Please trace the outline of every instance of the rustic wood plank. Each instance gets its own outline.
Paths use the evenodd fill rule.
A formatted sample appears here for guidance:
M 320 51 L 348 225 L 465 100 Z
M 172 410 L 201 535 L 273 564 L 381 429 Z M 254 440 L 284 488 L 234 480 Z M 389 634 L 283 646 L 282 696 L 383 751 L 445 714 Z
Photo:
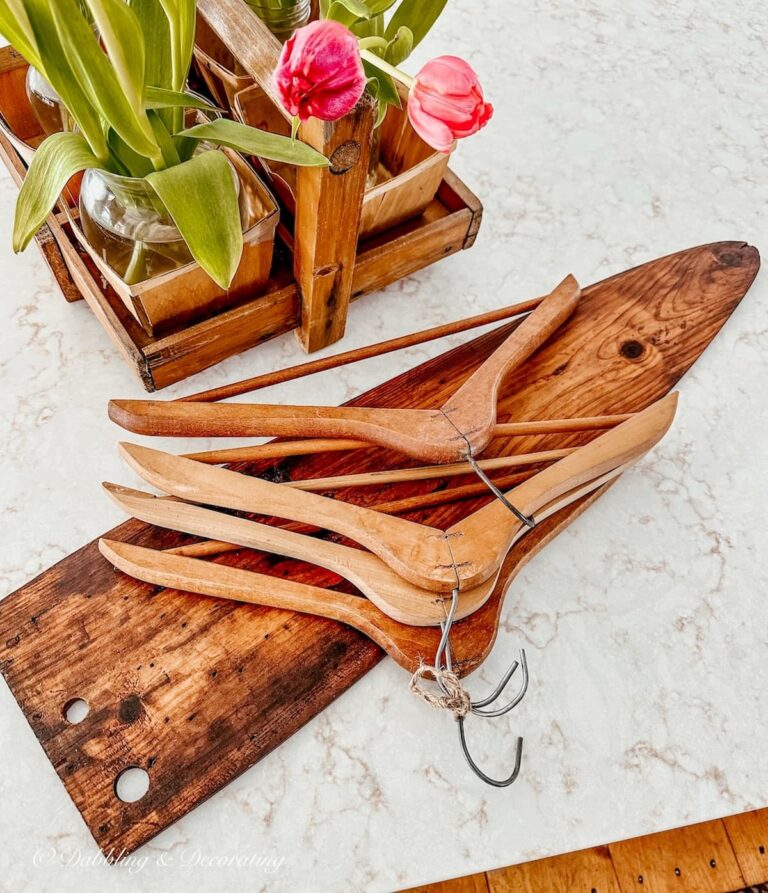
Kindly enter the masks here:
M 45 261 L 61 290 L 66 301 L 72 303 L 83 300 L 83 296 L 72 278 L 60 247 L 50 228 L 46 223 L 35 236 L 36 241 Z
M 442 881 L 419 887 L 410 888 L 402 893 L 489 893 L 489 888 L 485 873 L 479 873 L 463 877 Z
M 744 886 L 745 882 L 722 822 L 718 820 L 612 844 L 609 849 L 619 882 L 624 891 L 642 890 L 646 893 L 722 893 Z
M 566 893 L 622 893 L 618 882 L 607 846 L 599 846 L 591 849 L 535 861 L 488 872 L 487 877 L 489 893 Z
M 158 590 L 115 573 L 91 543 L 0 603 L 0 668 L 30 724 L 101 848 L 135 849 L 256 762 L 352 684 L 382 657 L 379 648 L 347 627 L 310 616 Z M 587 289 L 561 341 L 547 345 L 506 384 L 500 400 L 500 417 L 527 419 L 592 415 L 638 410 L 669 390 L 710 342 L 749 287 L 758 267 L 757 252 L 740 242 L 704 246 L 674 255 Z M 440 405 L 510 331 L 506 326 L 401 375 L 355 401 L 359 405 L 416 408 Z M 331 475 L 403 464 L 402 457 L 379 450 L 362 450 L 346 455 L 337 453 L 280 461 L 271 473 L 287 477 Z M 311 567 L 244 550 L 216 560 L 329 588 L 338 586 L 338 577 Z M 502 595 L 472 618 L 455 625 L 454 650 L 458 657 L 484 655 L 491 647 Z M 156 548 L 178 547 L 191 539 L 130 521 L 109 534 L 111 538 Z M 129 805 L 116 800 L 115 776 L 130 764 L 148 767 L 151 788 L 144 798 Z M 410 518 L 445 528 L 475 510 L 479 502 L 415 511 Z M 357 496 L 362 505 L 429 492 L 440 483 L 421 482 Z M 92 710 L 82 723 L 68 726 L 62 714 L 64 703 L 83 696 Z M 524 449 L 577 445 L 580 435 L 521 438 Z M 522 541 L 530 552 L 558 530 L 545 522 Z M 413 634 L 414 655 L 434 650 L 434 635 L 427 629 Z M 254 474 L 271 466 L 269 462 L 237 466 Z
M 744 880 L 748 884 L 757 884 L 768 881 L 768 809 L 760 809 L 724 818 L 723 822 L 741 870 Z

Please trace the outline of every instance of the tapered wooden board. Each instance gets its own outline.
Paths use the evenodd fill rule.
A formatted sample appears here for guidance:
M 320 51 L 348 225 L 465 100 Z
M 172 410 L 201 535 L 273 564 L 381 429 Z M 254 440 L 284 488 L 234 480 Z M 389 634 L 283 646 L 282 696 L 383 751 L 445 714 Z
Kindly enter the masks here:
M 134 850 L 271 751 L 368 671 L 383 653 L 362 635 L 334 622 L 288 612 L 163 591 L 131 580 L 113 570 L 91 544 L 76 552 L 0 603 L 0 671 L 100 847 Z M 760 264 L 757 250 L 739 242 L 723 242 L 684 251 L 586 288 L 580 307 L 564 329 L 505 384 L 499 405 L 499 421 L 608 414 L 640 410 L 669 391 L 706 347 L 749 288 Z M 510 330 L 507 326 L 401 375 L 354 401 L 360 405 L 425 408 L 439 405 Z M 411 463 L 381 449 L 281 461 L 267 472 L 273 479 L 340 474 Z M 492 645 L 503 592 L 501 585 L 483 610 L 457 625 L 452 648 L 467 668 L 483 658 Z M 333 575 L 300 564 L 242 550 L 219 560 L 325 586 L 339 583 Z M 191 539 L 131 521 L 108 533 L 110 537 L 163 549 Z M 576 505 L 547 521 L 520 543 L 505 570 L 522 562 L 563 527 L 584 505 Z M 150 775 L 149 793 L 132 805 L 118 801 L 113 787 L 118 774 L 132 764 L 145 767 Z M 522 437 L 515 443 L 492 443 L 485 455 L 579 444 L 588 435 Z M 337 496 L 371 503 L 427 491 L 441 484 L 426 481 L 352 493 L 341 491 Z M 446 527 L 482 504 L 472 501 L 411 514 L 410 518 Z M 413 659 L 434 654 L 435 631 L 418 629 L 409 638 Z M 74 697 L 87 700 L 91 713 L 78 725 L 67 724 L 63 709 Z M 237 466 L 248 472 L 265 471 L 264 465 Z

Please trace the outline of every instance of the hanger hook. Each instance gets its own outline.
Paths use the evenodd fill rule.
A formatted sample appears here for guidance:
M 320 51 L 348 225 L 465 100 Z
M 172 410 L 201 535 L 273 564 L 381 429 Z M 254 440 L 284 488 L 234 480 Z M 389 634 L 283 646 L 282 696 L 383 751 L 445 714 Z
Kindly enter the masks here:
M 469 712 L 475 715 L 487 718 L 499 717 L 508 713 L 523 700 L 528 688 L 529 674 L 525 652 L 521 648 L 519 661 L 515 660 L 503 675 L 500 681 L 488 696 L 476 701 L 469 700 Z M 450 634 L 458 605 L 459 588 L 452 590 L 451 605 L 441 626 L 442 633 L 435 656 L 434 669 L 434 678 L 444 695 L 448 698 L 456 693 L 449 691 L 442 676 L 443 671 L 453 674 L 450 641 Z M 505 787 L 510 785 L 518 778 L 522 757 L 523 740 L 520 736 L 517 741 L 515 764 L 512 773 L 505 779 L 493 779 L 481 770 L 470 755 L 466 740 L 464 725 L 465 715 L 457 713 L 456 718 L 459 725 L 459 735 L 462 751 L 468 764 L 472 770 L 481 780 L 494 787 Z M 518 667 L 522 668 L 523 679 L 517 694 L 504 706 L 491 710 L 484 709 L 495 703 L 502 694 Z
M 522 701 L 527 691 L 529 683 L 529 673 L 525 651 L 520 649 L 520 660 L 513 662 L 511 670 L 507 672 L 494 692 L 482 701 L 472 702 L 472 711 L 474 715 L 490 718 L 502 716 L 508 713 Z M 523 680 L 518 693 L 503 707 L 492 710 L 484 710 L 480 709 L 494 703 L 505 688 L 507 683 L 519 665 L 522 669 Z
M 523 740 L 521 736 L 517 738 L 515 762 L 514 767 L 510 775 L 504 779 L 493 779 L 481 770 L 474 761 L 469 752 L 466 741 L 464 726 L 464 717 L 460 716 L 457 719 L 461 747 L 466 760 L 473 772 L 483 781 L 491 786 L 501 788 L 509 786 L 516 780 L 519 774 L 521 765 L 523 745 Z

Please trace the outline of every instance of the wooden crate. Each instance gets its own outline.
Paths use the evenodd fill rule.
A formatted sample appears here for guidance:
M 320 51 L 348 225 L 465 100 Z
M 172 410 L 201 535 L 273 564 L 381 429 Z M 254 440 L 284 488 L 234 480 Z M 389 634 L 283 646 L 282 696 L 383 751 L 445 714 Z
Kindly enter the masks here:
M 449 155 L 434 150 L 421 139 L 410 124 L 405 106 L 406 90 L 402 87 L 403 108 L 390 108 L 380 130 L 381 151 L 378 164 L 376 185 L 364 191 L 359 229 L 361 239 L 380 233 L 422 214 L 433 200 L 448 169 Z M 290 134 L 290 123 L 284 119 L 266 93 L 258 84 L 252 84 L 234 93 L 233 112 L 235 117 L 249 125 L 285 135 Z M 261 161 L 261 167 L 282 206 L 291 217 L 296 213 L 297 168 L 287 164 Z M 220 82 L 227 83 L 223 74 Z
M 223 149 L 239 176 L 241 207 L 248 225 L 243 234 L 243 252 L 237 271 L 228 289 L 223 289 L 213 281 L 197 263 L 191 262 L 178 268 L 131 285 L 127 284 L 89 243 L 76 207 L 71 209 L 68 217 L 71 231 L 88 254 L 101 275 L 149 335 L 162 334 L 173 328 L 206 318 L 219 311 L 233 306 L 256 291 L 261 292 L 268 284 L 272 266 L 274 241 L 279 214 L 274 198 L 261 179 L 243 157 L 228 149 Z
M 242 297 L 238 304 L 195 323 L 174 325 L 160 335 L 149 335 L 130 313 L 78 241 L 64 210 L 53 214 L 36 240 L 68 300 L 84 297 L 122 354 L 130 363 L 148 391 L 158 390 L 294 328 L 301 344 L 310 353 L 343 337 L 349 302 L 473 244 L 481 222 L 482 206 L 469 189 L 447 168 L 436 195 L 419 216 L 370 237 L 359 238 L 374 116 L 373 101 L 364 96 L 354 111 L 336 123 L 311 120 L 303 125 L 299 136 L 331 159 L 329 169 L 301 168 L 296 174 L 296 210 L 293 222 L 286 216 L 279 227 L 272 273 L 262 294 Z M 270 80 L 281 45 L 241 0 L 199 0 L 199 12 L 215 35 L 231 48 L 242 68 L 276 104 Z M 24 61 L 10 47 L 0 49 L 0 107 L 11 84 L 17 87 Z M 19 185 L 27 167 L 17 147 L 0 131 L 0 156 Z

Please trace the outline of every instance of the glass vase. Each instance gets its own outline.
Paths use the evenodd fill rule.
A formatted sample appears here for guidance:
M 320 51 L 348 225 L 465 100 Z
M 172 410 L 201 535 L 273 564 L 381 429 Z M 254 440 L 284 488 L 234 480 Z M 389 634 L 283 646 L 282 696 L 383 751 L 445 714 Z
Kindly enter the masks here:
M 311 0 L 245 0 L 248 4 L 274 35 L 283 43 L 289 39 L 297 29 L 302 27 L 308 23 L 311 15 Z
M 84 174 L 80 195 L 80 219 L 82 231 L 93 251 L 129 285 L 152 279 L 185 266 L 193 261 L 191 253 L 167 210 L 156 193 L 145 179 L 127 177 L 96 169 L 89 169 Z M 243 194 L 238 177 L 233 167 L 233 174 L 241 201 L 241 223 L 245 230 L 247 223 L 247 213 L 243 205 Z M 204 205 L 201 201 L 201 213 L 205 213 Z
M 29 103 L 36 118 L 46 136 L 63 131 L 72 131 L 75 125 L 73 120 L 58 94 L 42 74 L 31 65 L 27 70 L 26 83 L 26 91 Z

